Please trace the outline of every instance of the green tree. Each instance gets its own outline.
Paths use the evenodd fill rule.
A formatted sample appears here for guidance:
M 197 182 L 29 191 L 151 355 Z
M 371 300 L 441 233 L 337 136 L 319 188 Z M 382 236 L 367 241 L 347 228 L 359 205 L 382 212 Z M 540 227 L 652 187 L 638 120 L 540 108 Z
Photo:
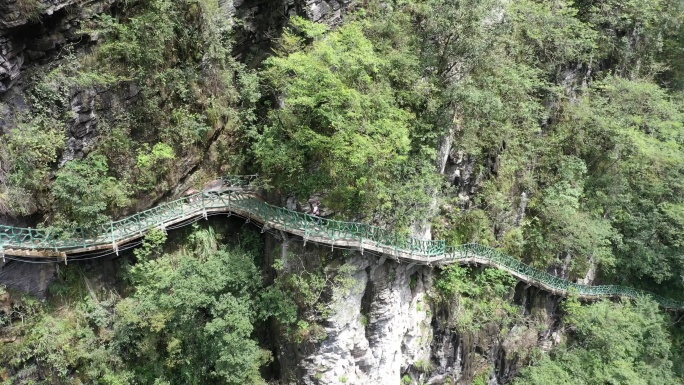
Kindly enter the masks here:
M 441 270 L 435 284 L 437 291 L 436 299 L 443 302 L 449 309 L 451 314 L 450 318 L 454 328 L 463 333 L 476 332 L 487 325 L 499 328 L 503 332 L 513 320 L 517 311 L 516 307 L 509 303 L 509 296 L 515 285 L 516 281 L 509 273 L 493 268 L 481 270 L 465 268 L 455 264 L 447 266 Z
M 128 187 L 109 174 L 109 166 L 104 155 L 90 154 L 86 159 L 68 162 L 58 173 L 52 189 L 52 193 L 54 197 L 56 217 L 54 225 L 65 230 L 74 230 L 78 228 L 89 229 L 106 222 L 110 219 L 109 215 L 115 210 L 126 206 L 130 201 Z
M 122 300 L 117 306 L 116 336 L 115 342 L 138 380 L 144 383 L 151 383 L 158 379 L 170 384 L 262 384 L 259 367 L 270 359 L 268 352 L 261 350 L 251 337 L 259 310 L 253 298 L 261 288 L 261 276 L 253 261 L 254 256 L 239 250 L 230 251 L 223 249 L 206 256 L 201 260 L 183 253 L 140 262 L 132 267 L 131 274 L 136 291 L 132 297 Z
M 151 148 L 145 143 L 139 151 L 137 158 L 137 169 L 139 173 L 136 176 L 136 184 L 140 189 L 147 190 L 152 189 L 158 182 L 158 178 L 166 172 L 171 166 L 171 161 L 175 159 L 175 154 L 172 147 L 162 142 L 156 144 Z
M 553 153 L 553 160 L 556 173 L 543 182 L 543 190 L 531 201 L 528 220 L 524 229 L 526 254 L 540 256 L 537 261 L 542 267 L 552 265 L 558 256 L 569 262 L 570 266 L 565 266 L 580 276 L 587 271 L 589 263 L 601 264 L 605 269 L 614 266 L 614 259 L 611 241 L 619 239 L 609 220 L 587 211 L 583 205 L 585 197 L 586 167 L 582 160 L 572 156 L 564 156 Z
M 598 32 L 597 47 L 592 65 L 598 67 L 609 66 L 614 74 L 627 78 L 650 77 L 663 70 L 662 64 L 658 61 L 665 39 L 678 29 L 681 25 L 681 16 L 684 5 L 680 0 L 614 0 L 602 1 L 584 0 L 576 2 L 575 7 L 579 10 L 578 17 Z
M 123 300 L 115 289 L 101 282 L 99 274 L 90 276 L 76 265 L 61 268 L 57 280 L 50 288 L 51 295 L 47 302 L 19 296 L 12 292 L 12 311 L 0 317 L 0 332 L 11 342 L 0 344 L 0 375 L 4 384 L 19 383 L 25 380 L 28 372 L 34 384 L 83 383 L 107 385 L 158 384 L 264 384 L 258 369 L 270 359 L 270 353 L 261 349 L 252 337 L 258 315 L 264 313 L 258 293 L 262 290 L 261 274 L 254 264 L 255 252 L 261 243 L 258 237 L 252 236 L 249 242 L 250 252 L 220 244 L 205 248 L 207 238 L 216 234 L 210 226 L 208 229 L 196 228 L 178 243 L 164 244 L 165 234 L 159 231 L 148 234 L 142 248 L 136 251 L 137 263 L 131 267 L 124 263 L 123 277 L 131 284 L 121 292 L 130 295 Z M 196 251 L 188 254 L 186 246 Z
M 330 189 L 330 204 L 339 210 L 362 211 L 374 206 L 376 194 L 383 184 L 391 182 L 392 171 L 406 161 L 410 143 L 409 134 L 412 114 L 399 106 L 387 77 L 390 63 L 376 53 L 370 40 L 365 36 L 361 25 L 355 24 L 346 25 L 322 37 L 318 27 L 297 18 L 294 28 L 302 29 L 303 37 L 298 37 L 293 29 L 283 37 L 289 44 L 302 45 L 301 50 L 267 60 L 264 75 L 281 99 L 283 107 L 271 112 L 270 122 L 258 139 L 255 148 L 256 157 L 266 175 L 284 190 L 307 194 L 317 190 Z M 305 39 L 311 39 L 311 45 L 304 46 Z
M 675 287 L 681 287 L 682 261 L 683 246 L 679 240 L 684 229 L 681 215 L 684 193 L 681 181 L 684 176 L 684 148 L 680 139 L 683 131 L 681 105 L 667 95 L 663 89 L 648 81 L 632 81 L 616 78 L 609 78 L 597 84 L 576 103 L 567 105 L 564 119 L 558 124 L 555 139 L 564 153 L 581 158 L 587 166 L 583 204 L 585 211 L 609 221 L 619 236 L 612 239 L 612 251 L 620 267 L 619 279 L 628 284 L 636 284 L 644 279 L 648 280 L 648 285 L 668 281 Z M 556 158 L 550 158 L 548 162 L 557 162 Z
M 0 148 L 2 155 L 2 178 L 0 178 L 0 192 L 4 192 L 0 197 L 0 206 L 5 206 L 8 212 L 21 215 L 27 215 L 33 213 L 37 209 L 46 205 L 46 196 L 50 186 L 51 171 L 65 142 L 62 131 L 63 126 L 51 119 L 39 117 L 29 122 L 21 124 L 2 137 L 5 141 Z
M 535 365 L 523 370 L 520 378 L 515 381 L 517 385 L 548 384 L 621 384 L 682 384 L 681 378 L 677 378 L 673 371 L 673 364 L 670 351 L 671 347 L 665 316 L 658 311 L 658 306 L 654 301 L 640 300 L 634 305 L 627 303 L 616 304 L 606 301 L 584 306 L 570 306 L 566 321 L 572 334 L 568 343 L 556 348 L 549 356 L 545 356 Z

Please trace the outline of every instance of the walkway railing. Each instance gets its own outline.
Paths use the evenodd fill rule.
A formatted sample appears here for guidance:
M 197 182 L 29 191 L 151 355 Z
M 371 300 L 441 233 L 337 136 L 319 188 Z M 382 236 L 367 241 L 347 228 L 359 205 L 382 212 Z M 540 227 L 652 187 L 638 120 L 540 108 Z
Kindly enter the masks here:
M 534 268 L 497 250 L 479 244 L 468 244 L 457 246 L 447 246 L 444 240 L 422 240 L 402 235 L 379 227 L 361 223 L 330 220 L 270 205 L 243 191 L 254 181 L 254 176 L 240 177 L 233 176 L 223 178 L 224 190 L 208 193 L 201 193 L 163 204 L 123 219 L 105 224 L 89 231 L 79 229 L 74 236 L 64 239 L 46 230 L 5 226 L 0 226 L 0 254 L 35 257 L 52 257 L 61 256 L 66 259 L 70 255 L 96 250 L 109 249 L 117 250 L 119 245 L 144 236 L 146 232 L 154 228 L 165 228 L 192 218 L 218 212 L 236 213 L 251 218 L 267 227 L 272 227 L 301 236 L 305 239 L 334 246 L 352 246 L 385 254 L 391 257 L 420 264 L 478 263 L 506 270 L 523 281 L 561 295 L 575 294 L 582 298 L 615 297 L 637 298 L 644 296 L 653 297 L 662 307 L 670 309 L 684 309 L 684 302 L 672 300 L 647 292 L 629 287 L 609 285 L 593 286 L 577 284 Z

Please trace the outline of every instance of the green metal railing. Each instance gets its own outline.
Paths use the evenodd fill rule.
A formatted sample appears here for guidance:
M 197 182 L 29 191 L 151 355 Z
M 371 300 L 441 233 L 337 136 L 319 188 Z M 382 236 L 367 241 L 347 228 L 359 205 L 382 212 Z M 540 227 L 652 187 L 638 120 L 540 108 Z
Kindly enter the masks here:
M 601 285 L 593 286 L 574 283 L 530 266 L 497 250 L 478 244 L 465 244 L 447 248 L 447 260 L 457 261 L 474 257 L 485 261 L 492 265 L 505 268 L 525 278 L 530 284 L 544 285 L 566 294 L 573 293 L 583 297 L 627 297 L 631 298 L 650 297 L 657 301 L 662 307 L 673 309 L 684 309 L 684 301 L 677 301 L 642 290 L 629 287 L 613 285 Z
M 111 222 L 89 230 L 77 230 L 75 236 L 64 239 L 46 230 L 5 226 L 0 226 L 0 253 L 4 250 L 46 250 L 69 254 L 82 252 L 89 248 L 117 247 L 117 245 L 142 236 L 152 228 L 161 228 L 212 212 L 230 212 L 239 213 L 271 227 L 277 227 L 283 230 L 298 233 L 305 238 L 332 245 L 352 244 L 420 263 L 453 263 L 475 261 L 506 270 L 534 285 L 550 288 L 559 294 L 575 293 L 585 298 L 598 297 L 623 297 L 636 298 L 644 296 L 652 297 L 665 308 L 684 309 L 684 302 L 672 300 L 634 288 L 609 285 L 593 286 L 577 284 L 534 268 L 497 250 L 477 244 L 467 244 L 456 246 L 447 246 L 444 240 L 422 240 L 402 235 L 379 227 L 366 224 L 325 219 L 267 204 L 244 192 L 255 180 L 254 176 L 232 176 L 222 178 L 224 190 L 197 194 L 163 204 L 120 220 Z M 231 192 L 230 187 L 238 188 Z

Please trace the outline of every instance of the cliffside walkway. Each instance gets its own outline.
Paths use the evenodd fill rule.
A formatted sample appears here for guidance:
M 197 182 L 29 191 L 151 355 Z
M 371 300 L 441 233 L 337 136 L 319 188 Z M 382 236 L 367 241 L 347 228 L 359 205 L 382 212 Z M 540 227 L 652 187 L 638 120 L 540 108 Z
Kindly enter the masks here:
M 522 281 L 557 295 L 566 296 L 572 293 L 583 299 L 596 299 L 604 297 L 624 297 L 633 298 L 648 296 L 656 300 L 664 309 L 684 309 L 684 302 L 676 301 L 634 288 L 611 285 L 592 286 L 573 283 L 527 265 L 518 260 L 489 247 L 476 244 L 449 246 L 442 240 L 422 240 L 400 235 L 389 230 L 362 223 L 336 221 L 320 218 L 268 204 L 256 198 L 249 191 L 249 185 L 255 176 L 222 178 L 226 187 L 218 191 L 200 193 L 163 204 L 117 221 L 113 221 L 75 237 L 65 239 L 52 235 L 47 230 L 0 226 L 0 257 L 10 256 L 66 262 L 75 255 L 102 250 L 110 250 L 118 253 L 119 247 L 142 237 L 153 228 L 165 229 L 181 225 L 191 219 L 218 213 L 236 214 L 259 223 L 266 229 L 275 229 L 299 236 L 306 241 L 338 247 L 352 248 L 379 254 L 381 259 L 389 258 L 410 264 L 438 266 L 454 263 L 465 264 L 479 264 L 504 270 Z

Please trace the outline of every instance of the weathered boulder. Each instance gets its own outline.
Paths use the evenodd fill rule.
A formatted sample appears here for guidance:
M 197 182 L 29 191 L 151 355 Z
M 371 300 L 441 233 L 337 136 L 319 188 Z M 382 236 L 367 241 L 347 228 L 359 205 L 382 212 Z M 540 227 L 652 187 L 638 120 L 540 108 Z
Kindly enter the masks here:
M 43 264 L 35 264 L 8 260 L 4 262 L 0 259 L 0 284 L 6 286 L 7 288 L 31 294 L 39 298 L 45 298 L 47 294 L 47 288 L 56 279 L 56 265 L 51 263 Z

